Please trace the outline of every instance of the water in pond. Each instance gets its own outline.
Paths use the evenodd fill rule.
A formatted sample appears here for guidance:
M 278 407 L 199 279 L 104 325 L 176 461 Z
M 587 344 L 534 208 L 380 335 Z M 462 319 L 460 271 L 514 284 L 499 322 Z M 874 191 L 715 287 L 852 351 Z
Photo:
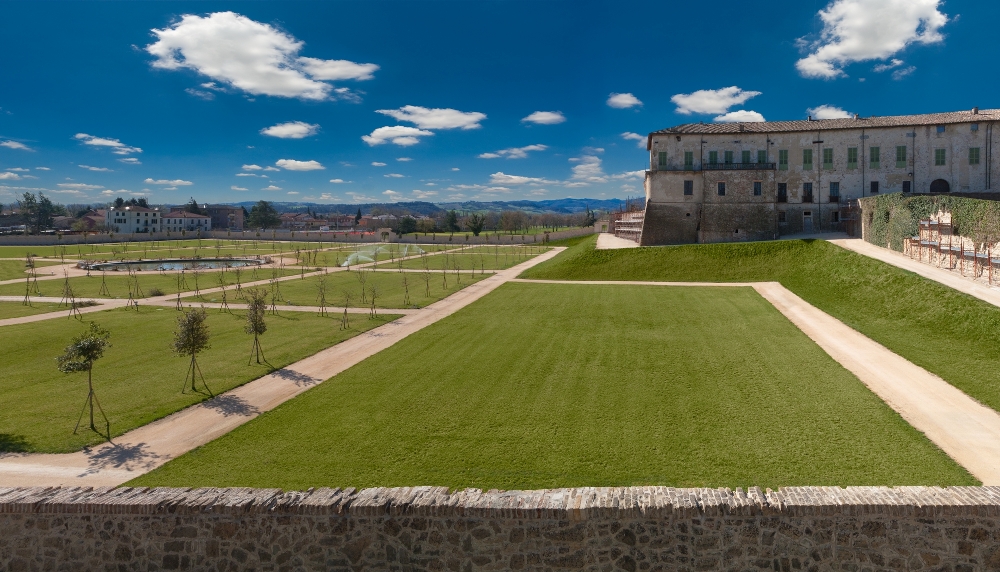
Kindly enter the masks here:
M 89 267 L 93 270 L 124 271 L 132 270 L 141 271 L 177 270 L 229 268 L 255 266 L 265 263 L 265 260 L 251 259 L 173 259 L 165 260 L 122 261 L 90 264 Z

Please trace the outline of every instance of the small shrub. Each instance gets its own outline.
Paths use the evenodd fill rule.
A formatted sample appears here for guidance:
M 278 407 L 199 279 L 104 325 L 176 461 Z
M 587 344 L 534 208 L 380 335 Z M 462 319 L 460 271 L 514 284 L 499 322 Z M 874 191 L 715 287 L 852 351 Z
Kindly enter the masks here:
M 160 288 L 154 287 L 149 290 L 148 295 L 149 296 L 151 297 L 164 296 L 165 294 Z

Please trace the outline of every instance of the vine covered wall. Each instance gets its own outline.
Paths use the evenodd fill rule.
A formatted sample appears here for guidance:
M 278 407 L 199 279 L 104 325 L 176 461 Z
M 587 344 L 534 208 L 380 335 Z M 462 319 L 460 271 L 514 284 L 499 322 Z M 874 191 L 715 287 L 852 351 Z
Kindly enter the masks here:
M 873 244 L 902 252 L 905 239 L 918 236 L 920 220 L 949 214 L 955 235 L 962 236 L 982 245 L 1000 243 L 1000 201 L 945 195 L 905 195 L 901 192 L 858 199 L 862 212 L 863 238 Z

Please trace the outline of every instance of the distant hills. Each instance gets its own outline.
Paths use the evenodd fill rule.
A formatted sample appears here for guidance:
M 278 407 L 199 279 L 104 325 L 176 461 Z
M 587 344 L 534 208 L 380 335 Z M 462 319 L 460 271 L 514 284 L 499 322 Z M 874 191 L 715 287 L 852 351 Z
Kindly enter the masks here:
M 347 214 L 356 213 L 359 207 L 364 215 L 376 210 L 380 213 L 396 213 L 432 216 L 443 211 L 450 210 L 475 212 L 511 210 L 518 210 L 533 214 L 555 213 L 560 214 L 570 214 L 584 211 L 588 208 L 594 211 L 613 211 L 625 206 L 625 199 L 587 199 L 565 198 L 561 199 L 534 201 L 523 200 L 515 201 L 492 201 L 488 202 L 474 201 L 435 203 L 419 201 L 388 203 L 342 204 L 324 204 L 305 202 L 272 202 L 273 207 L 282 212 L 295 212 L 308 210 L 314 213 L 338 213 Z M 226 203 L 251 208 L 257 201 L 244 201 L 236 203 Z

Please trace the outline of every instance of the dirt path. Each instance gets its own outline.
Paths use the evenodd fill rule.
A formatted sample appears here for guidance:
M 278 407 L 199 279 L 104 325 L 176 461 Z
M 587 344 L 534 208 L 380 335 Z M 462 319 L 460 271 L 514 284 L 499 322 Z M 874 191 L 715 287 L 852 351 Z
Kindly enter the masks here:
M 836 239 L 828 241 L 833 244 L 911 272 L 982 300 L 1000 307 L 1000 290 L 964 277 L 944 269 L 937 268 L 912 259 L 901 253 L 871 244 L 861 239 Z
M 606 284 L 624 284 L 678 286 L 751 286 L 836 361 L 851 372 L 909 423 L 924 434 L 947 454 L 986 485 L 1000 485 L 1000 413 L 979 403 L 939 377 L 912 363 L 811 305 L 777 282 L 742 284 L 724 283 L 602 282 Z M 515 280 L 521 282 L 584 284 L 602 284 L 598 282 Z
M 632 248 L 638 247 L 638 243 L 634 241 L 617 237 L 608 233 L 599 233 L 597 239 L 596 250 L 609 249 Z
M 385 325 L 366 332 L 205 402 L 187 408 L 116 438 L 114 445 L 107 444 L 71 454 L 0 454 L 0 486 L 55 486 L 59 485 L 104 486 L 119 485 L 159 466 L 171 459 L 218 437 L 403 339 L 407 336 L 454 313 L 491 292 L 526 269 L 553 257 L 564 249 L 556 248 L 469 286 L 446 298 Z

